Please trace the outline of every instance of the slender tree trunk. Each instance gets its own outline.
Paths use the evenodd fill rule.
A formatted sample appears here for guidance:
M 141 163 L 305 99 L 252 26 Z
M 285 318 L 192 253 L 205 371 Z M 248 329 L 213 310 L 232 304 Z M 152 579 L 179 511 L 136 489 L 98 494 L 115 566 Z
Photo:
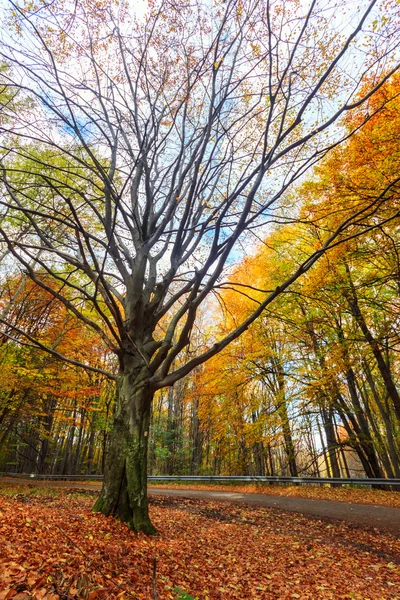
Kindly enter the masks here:
M 109 414 L 110 412 L 111 398 L 109 398 L 106 404 L 106 416 L 102 442 L 101 459 L 101 473 L 104 474 L 105 470 L 105 464 L 107 451 L 108 437 Z
M 77 402 L 75 398 L 74 404 L 74 408 L 72 418 L 72 425 L 69 429 L 68 436 L 67 436 L 63 450 L 63 460 L 61 468 L 61 474 L 71 474 L 73 465 L 72 463 L 73 455 L 73 447 L 76 428 L 76 422 Z
M 324 459 L 326 473 L 326 477 L 331 477 L 331 473 L 327 450 L 320 422 L 318 417 L 317 415 L 316 421 L 322 449 L 322 452 Z
M 168 390 L 167 400 L 168 402 L 167 425 L 165 443 L 168 454 L 166 460 L 166 464 L 165 471 L 167 475 L 173 475 L 174 473 L 176 429 L 177 428 L 175 404 L 177 391 L 172 385 Z
M 344 293 L 352 314 L 357 324 L 361 330 L 374 355 L 388 394 L 392 401 L 394 409 L 398 419 L 400 419 L 400 395 L 397 389 L 389 366 L 385 359 L 380 347 L 379 343 L 372 334 L 369 328 L 362 312 L 361 312 L 355 288 L 350 277 L 350 272 L 346 264 L 346 267 L 350 283 L 350 290 Z
M 265 476 L 264 455 L 264 446 L 262 440 L 254 442 L 252 447 L 254 467 L 254 474 L 258 476 Z M 252 422 L 256 423 L 259 415 L 252 411 Z
M 400 465 L 398 449 L 396 444 L 396 440 L 394 428 L 391 418 L 390 412 L 386 410 L 380 397 L 374 381 L 373 376 L 367 363 L 364 359 L 363 363 L 368 383 L 373 395 L 375 402 L 383 421 L 386 432 L 386 438 L 388 446 L 390 458 L 397 478 L 400 476 Z
M 342 445 L 340 448 L 340 458 L 343 465 L 343 469 L 346 477 L 349 478 L 350 478 L 350 473 L 348 464 L 344 448 Z
M 128 524 L 131 529 L 148 533 L 155 533 L 155 529 L 150 520 L 148 513 L 147 486 L 147 455 L 151 404 L 154 393 L 145 381 L 144 369 L 132 368 L 120 373 L 117 379 L 117 407 L 106 460 L 103 485 L 101 493 L 94 507 L 94 511 L 103 513 L 107 516 L 111 515 Z
M 92 419 L 89 439 L 88 444 L 88 449 L 86 469 L 86 474 L 91 475 L 93 471 L 94 448 L 95 444 L 95 432 L 94 425 L 93 420 L 94 422 L 93 416 Z
M 373 472 L 373 477 L 381 478 L 383 474 L 376 454 L 374 442 L 371 434 L 367 417 L 358 397 L 357 388 L 357 382 L 355 374 L 351 366 L 346 373 L 346 378 L 353 406 L 354 416 L 358 423 L 359 427 L 359 433 L 358 437 Z
M 338 442 L 337 444 L 336 434 L 333 421 L 333 417 L 334 413 L 332 408 L 330 407 L 326 409 L 323 407 L 322 412 L 323 424 L 326 440 L 329 459 L 330 466 L 333 478 L 340 478 L 340 471 L 337 456 Z
M 82 444 L 84 429 L 86 413 L 85 409 L 80 409 L 80 419 L 78 429 L 78 438 L 72 461 L 72 469 L 74 474 L 80 474 L 80 467 L 82 459 L 81 453 L 82 451 Z
M 370 478 L 376 477 L 368 459 L 368 448 L 360 440 L 361 435 L 358 423 L 353 414 L 349 412 L 339 404 L 338 409 L 340 417 L 348 435 L 350 441 L 349 445 L 354 449 L 357 454 L 363 468 L 366 476 Z
M 47 407 L 47 413 L 42 419 L 42 425 L 44 433 L 40 442 L 40 446 L 39 459 L 37 465 L 37 472 L 40 474 L 44 474 L 47 469 L 47 461 L 49 453 L 50 445 L 52 438 L 52 429 L 53 421 L 52 402 Z
M 269 466 L 269 471 L 268 475 L 273 476 L 275 475 L 275 469 L 274 464 L 271 447 L 271 445 L 268 441 L 266 451 L 267 449 L 267 454 Z
M 198 415 L 198 399 L 196 396 L 193 401 L 192 413 L 193 433 L 192 437 L 193 441 L 192 453 L 191 460 L 191 466 L 190 470 L 192 475 L 196 475 L 200 474 L 200 470 L 202 454 L 202 447 L 201 440 L 200 423 Z
M 307 435 L 310 453 L 312 459 L 312 463 L 314 471 L 313 475 L 318 477 L 322 477 L 321 476 L 319 465 L 319 458 L 315 443 L 314 433 L 313 429 L 312 424 L 308 416 L 306 416 L 307 422 Z
M 289 420 L 285 390 L 285 379 L 283 366 L 280 360 L 277 361 L 277 375 L 279 391 L 278 400 L 278 411 L 281 421 L 282 429 L 284 440 L 284 445 L 288 461 L 289 468 L 291 476 L 296 477 L 298 476 L 298 471 L 296 461 L 295 451 L 291 429 Z
M 4 431 L 2 431 L 0 438 L 0 449 L 1 451 L 4 445 L 5 445 L 9 435 L 17 421 L 17 416 L 16 416 L 11 419 L 10 420 L 6 427 Z
M 50 472 L 53 476 L 54 475 L 59 473 L 59 460 L 61 453 L 63 444 L 61 427 L 58 427 L 58 432 L 57 430 L 54 445 L 55 451 L 52 460 L 52 467 Z

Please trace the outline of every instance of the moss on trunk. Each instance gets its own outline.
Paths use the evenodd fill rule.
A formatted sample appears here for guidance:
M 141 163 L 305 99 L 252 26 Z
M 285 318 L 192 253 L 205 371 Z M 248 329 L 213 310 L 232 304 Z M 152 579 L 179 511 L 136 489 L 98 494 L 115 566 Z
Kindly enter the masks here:
M 153 535 L 156 531 L 150 520 L 148 512 L 147 487 L 147 454 L 151 403 L 153 395 L 148 386 L 144 385 L 137 385 L 137 375 L 136 381 L 132 381 L 132 373 L 121 373 L 117 381 L 117 409 L 106 460 L 104 478 L 101 494 L 94 506 L 93 510 L 107 516 L 111 515 L 120 520 L 127 523 L 132 530 Z

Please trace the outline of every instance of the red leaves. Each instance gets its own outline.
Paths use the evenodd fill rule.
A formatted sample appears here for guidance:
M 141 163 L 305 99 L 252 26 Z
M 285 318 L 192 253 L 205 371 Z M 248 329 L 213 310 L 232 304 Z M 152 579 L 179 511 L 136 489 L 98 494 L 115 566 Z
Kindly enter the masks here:
M 92 498 L 76 498 L 65 492 L 60 498 L 34 498 L 28 503 L 13 499 L 0 498 L 0 504 L 3 511 L 0 527 L 0 600 L 33 598 L 45 600 L 127 600 L 131 598 L 147 600 L 153 598 L 153 558 L 157 557 L 156 581 L 158 600 L 175 600 L 178 588 L 202 600 L 241 600 L 249 598 L 285 600 L 330 599 L 352 598 L 356 600 L 395 599 L 400 583 L 400 541 L 388 536 L 375 536 L 358 528 L 341 524 L 327 527 L 326 523 L 294 514 L 288 515 L 275 510 L 246 508 L 232 504 L 156 497 L 151 508 L 152 518 L 159 531 L 157 536 L 134 535 L 124 524 L 91 512 Z

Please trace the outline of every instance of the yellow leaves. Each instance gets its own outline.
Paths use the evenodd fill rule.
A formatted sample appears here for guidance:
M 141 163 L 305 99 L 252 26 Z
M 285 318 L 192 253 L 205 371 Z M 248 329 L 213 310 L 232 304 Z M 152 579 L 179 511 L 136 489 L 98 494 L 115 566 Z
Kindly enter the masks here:
M 215 61 L 214 64 L 214 68 L 217 69 L 218 69 L 219 65 L 219 61 Z
M 372 30 L 375 32 L 380 30 L 388 23 L 389 19 L 390 18 L 384 15 L 383 15 L 379 18 L 377 18 L 372 21 Z M 400 1 L 398 0 L 398 4 Z

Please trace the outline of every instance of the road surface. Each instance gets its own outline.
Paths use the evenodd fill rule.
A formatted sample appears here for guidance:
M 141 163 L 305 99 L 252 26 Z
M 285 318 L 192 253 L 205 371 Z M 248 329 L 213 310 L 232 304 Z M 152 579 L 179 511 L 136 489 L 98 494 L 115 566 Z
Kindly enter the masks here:
M 187 498 L 193 498 L 220 502 L 225 501 L 259 507 L 273 508 L 290 512 L 294 512 L 319 518 L 324 518 L 340 520 L 366 527 L 370 527 L 385 531 L 400 537 L 400 509 L 383 506 L 367 505 L 333 501 L 308 499 L 296 497 L 277 496 L 262 494 L 243 493 L 224 491 L 213 491 L 172 489 L 149 487 L 149 496 L 156 495 Z M 0 477 L 0 483 L 20 485 L 28 485 L 58 488 L 93 490 L 99 491 L 102 484 L 61 481 L 51 481 Z

